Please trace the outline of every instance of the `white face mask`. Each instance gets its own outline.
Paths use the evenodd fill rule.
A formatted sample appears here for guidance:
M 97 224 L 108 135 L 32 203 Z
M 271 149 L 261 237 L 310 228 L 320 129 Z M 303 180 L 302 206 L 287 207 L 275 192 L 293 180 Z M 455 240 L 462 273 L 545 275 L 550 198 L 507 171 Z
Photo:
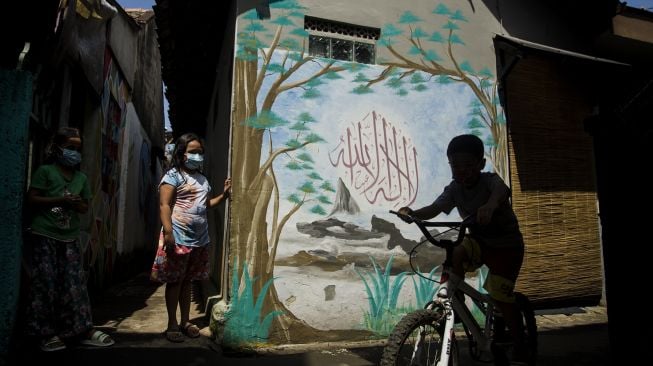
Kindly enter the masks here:
M 184 155 L 186 156 L 185 167 L 191 170 L 201 170 L 203 166 L 203 154 L 188 154 L 188 153 Z
M 81 162 L 81 153 L 77 151 L 69 149 L 63 148 L 61 150 L 62 152 L 60 157 L 59 158 L 59 163 L 60 163 L 65 166 L 70 167 L 71 167 L 75 166 Z

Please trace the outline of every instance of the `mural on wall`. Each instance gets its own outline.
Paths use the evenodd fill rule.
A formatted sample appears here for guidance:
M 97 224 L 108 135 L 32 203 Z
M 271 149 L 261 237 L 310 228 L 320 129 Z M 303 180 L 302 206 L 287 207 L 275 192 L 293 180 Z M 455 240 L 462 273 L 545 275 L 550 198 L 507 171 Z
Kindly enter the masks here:
M 82 229 L 80 242 L 84 245 L 86 266 L 92 268 L 90 282 L 101 288 L 107 276 L 111 276 L 116 257 L 117 224 L 119 179 L 120 175 L 120 148 L 123 135 L 126 106 L 129 99 L 129 89 L 108 48 L 105 53 L 104 66 L 104 85 L 101 100 L 101 114 L 96 117 L 100 120 L 88 126 L 94 131 L 84 136 L 93 136 L 91 141 L 85 141 L 85 146 L 92 151 L 84 150 L 84 164 L 93 161 L 99 162 L 99 166 L 87 166 L 86 173 L 89 177 L 92 194 L 86 225 Z
M 469 21 L 460 9 L 451 8 L 443 3 L 438 3 L 432 12 L 432 17 L 440 22 L 440 29 L 428 31 L 421 27 L 422 19 L 410 11 L 404 12 L 396 24 L 388 24 L 383 29 L 379 44 L 387 49 L 394 56 L 394 60 L 378 62 L 387 68 L 376 78 L 369 82 L 367 86 L 383 81 L 387 81 L 387 85 L 397 90 L 397 95 L 406 95 L 409 90 L 402 81 L 410 76 L 411 83 L 418 85 L 411 90 L 420 92 L 424 91 L 434 84 L 461 83 L 468 87 L 475 97 L 468 107 L 468 131 L 481 137 L 488 148 L 487 159 L 494 171 L 507 181 L 507 139 L 505 119 L 497 93 L 497 83 L 491 70 L 484 66 L 475 68 L 470 61 L 456 57 L 454 48 L 466 46 L 460 29 Z M 408 54 L 399 52 L 396 44 L 409 44 Z
M 427 31 L 417 25 L 421 20 L 409 11 L 399 15 L 398 23 L 384 26 L 377 47 L 386 47 L 395 58 L 372 65 L 314 57 L 308 54 L 308 34 L 302 25 L 306 9 L 296 1 L 283 1 L 271 4 L 272 19 L 259 20 L 254 9 L 240 16 L 234 75 L 234 88 L 232 176 L 234 180 L 230 229 L 231 301 L 252 306 L 231 306 L 224 338 L 230 344 L 265 342 L 284 343 L 384 337 L 407 311 L 424 306 L 424 300 L 437 291 L 437 268 L 445 254 L 434 248 L 423 248 L 412 262 L 425 278 L 414 276 L 408 263 L 410 250 L 422 240 L 416 227 L 400 222 L 387 213 L 388 209 L 429 204 L 451 179 L 445 152 L 449 140 L 460 133 L 474 133 L 482 137 L 487 144 L 488 169 L 505 173 L 505 125 L 496 94 L 496 85 L 489 70 L 455 58 L 455 47 L 465 47 L 458 29 L 467 19 L 458 11 L 439 4 L 433 13 L 442 19 L 441 29 Z M 399 43 L 410 46 L 405 52 L 397 47 Z M 427 42 L 444 50 L 426 47 Z

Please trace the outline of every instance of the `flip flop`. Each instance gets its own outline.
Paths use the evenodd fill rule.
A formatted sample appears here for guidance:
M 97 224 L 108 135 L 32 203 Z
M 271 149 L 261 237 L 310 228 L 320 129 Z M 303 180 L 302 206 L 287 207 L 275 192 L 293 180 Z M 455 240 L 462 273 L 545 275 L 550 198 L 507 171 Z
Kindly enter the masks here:
M 190 338 L 196 338 L 200 336 L 200 329 L 195 325 L 191 323 L 186 323 L 184 326 L 180 327 L 180 331 L 184 334 Z
M 57 336 L 53 336 L 53 337 L 47 339 L 43 339 L 40 344 L 40 349 L 45 352 L 49 352 L 61 350 L 65 349 L 66 347 L 65 343 Z
M 105 347 L 113 345 L 115 342 L 109 335 L 101 331 L 97 330 L 93 330 L 87 338 L 80 341 L 80 344 L 98 347 Z
M 168 341 L 175 343 L 179 343 L 184 342 L 184 335 L 178 330 L 166 330 L 165 332 L 165 336 Z

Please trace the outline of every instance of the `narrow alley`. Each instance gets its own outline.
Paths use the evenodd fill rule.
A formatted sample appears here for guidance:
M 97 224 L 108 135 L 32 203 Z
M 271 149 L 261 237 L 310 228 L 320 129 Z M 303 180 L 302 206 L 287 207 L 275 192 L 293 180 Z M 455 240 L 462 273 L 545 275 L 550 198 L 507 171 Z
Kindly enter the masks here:
M 631 314 L 648 308 L 624 283 L 649 279 L 650 255 L 643 255 L 650 218 L 645 167 L 653 137 L 653 0 L 355 0 L 43 0 L 6 2 L 0 12 L 0 285 L 0 365 L 236 365 L 377 366 L 389 338 L 399 349 L 410 333 L 433 342 L 408 342 L 409 354 L 437 358 L 458 346 L 460 365 L 490 364 L 492 355 L 529 366 L 595 366 L 625 364 L 648 353 L 648 340 L 634 333 L 645 326 Z M 383 361 L 402 363 L 390 350 Z M 422 337 L 425 324 L 433 329 L 433 337 Z

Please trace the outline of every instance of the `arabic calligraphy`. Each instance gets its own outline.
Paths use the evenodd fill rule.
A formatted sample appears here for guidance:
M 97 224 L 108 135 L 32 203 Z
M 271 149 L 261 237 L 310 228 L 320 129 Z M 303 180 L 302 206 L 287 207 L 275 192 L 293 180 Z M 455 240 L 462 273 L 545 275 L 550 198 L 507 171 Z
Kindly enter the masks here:
M 338 145 L 329 153 L 330 162 L 333 166 L 342 168 L 345 176 L 344 180 L 348 180 L 355 191 L 364 196 L 369 203 L 374 204 L 382 200 L 392 203 L 394 207 L 409 206 L 415 201 L 419 185 L 419 177 L 417 163 L 417 152 L 410 138 L 398 130 L 373 110 L 360 121 L 347 128 L 340 137 Z

